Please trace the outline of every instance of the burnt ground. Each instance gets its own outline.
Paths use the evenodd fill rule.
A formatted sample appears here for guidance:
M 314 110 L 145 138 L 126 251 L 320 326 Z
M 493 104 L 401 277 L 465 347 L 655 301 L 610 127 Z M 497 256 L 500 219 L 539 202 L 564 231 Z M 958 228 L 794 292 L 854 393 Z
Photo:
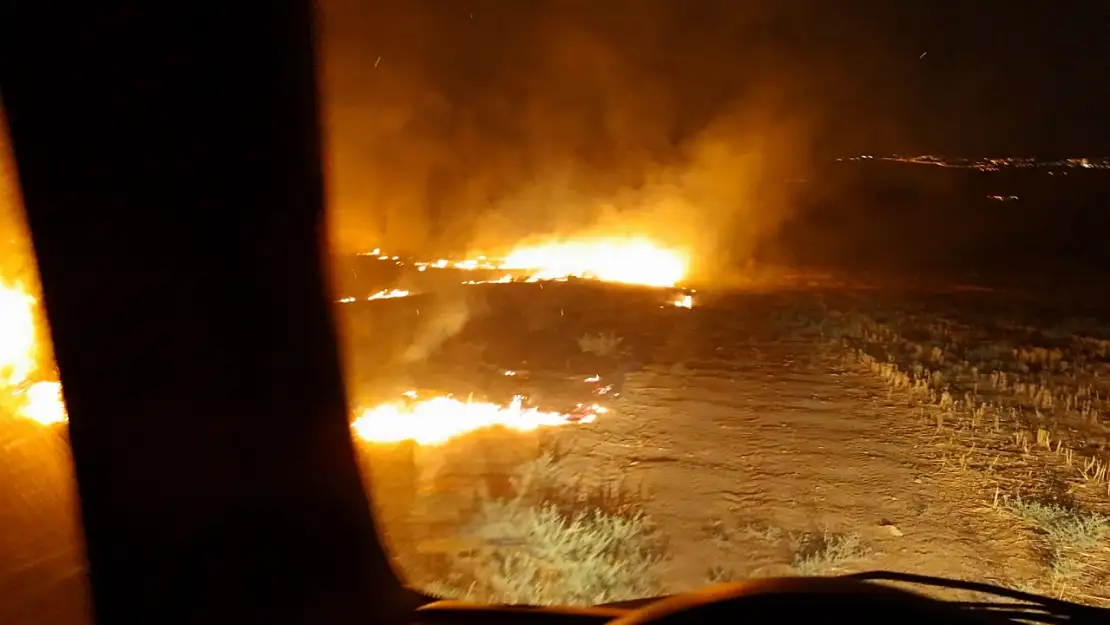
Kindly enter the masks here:
M 700 294 L 692 311 L 672 307 L 669 292 L 588 284 L 549 284 L 470 287 L 340 307 L 352 401 L 355 407 L 386 399 L 413 385 L 501 400 L 521 391 L 552 407 L 581 400 L 584 376 L 626 368 L 624 394 L 594 423 L 415 450 L 419 474 L 406 478 L 382 462 L 377 468 L 388 493 L 374 495 L 406 576 L 418 586 L 436 586 L 435 570 L 423 565 L 429 554 L 441 560 L 474 557 L 474 540 L 456 534 L 477 499 L 495 492 L 515 467 L 545 452 L 557 454 L 562 471 L 582 485 L 623 483 L 653 520 L 666 545 L 657 567 L 658 592 L 673 592 L 746 576 L 887 569 L 987 581 L 1103 604 L 1110 559 L 1104 534 L 1095 526 L 1087 542 L 1062 542 L 1060 527 L 1014 502 L 1044 503 L 1089 520 L 1110 513 L 1104 437 L 1110 348 L 1097 309 L 1070 316 L 998 293 L 897 295 L 839 290 Z M 0 621 L 29 622 L 48 606 L 61 622 L 86 622 L 87 607 L 68 449 L 57 435 L 6 419 L 3 423 L 0 556 Z M 619 349 L 609 355 L 584 354 L 578 338 L 601 333 L 621 337 Z M 479 470 L 457 472 L 437 499 L 420 488 L 423 477 L 478 462 Z M 505 369 L 528 373 L 508 381 Z

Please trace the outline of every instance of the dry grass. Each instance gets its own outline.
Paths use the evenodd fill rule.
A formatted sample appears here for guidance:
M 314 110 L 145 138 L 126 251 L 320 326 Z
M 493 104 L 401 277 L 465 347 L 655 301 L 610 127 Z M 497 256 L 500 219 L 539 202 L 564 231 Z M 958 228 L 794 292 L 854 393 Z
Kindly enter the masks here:
M 795 535 L 790 538 L 793 556 L 791 564 L 798 574 L 808 576 L 824 575 L 839 572 L 844 565 L 865 557 L 869 552 L 861 543 L 859 535 L 855 533 L 841 534 L 833 533 L 826 530 L 819 534 L 809 533 Z
M 1110 503 L 1110 429 L 1103 416 L 1110 413 L 1110 367 L 1089 337 L 1072 336 L 1063 347 L 1042 347 L 1025 343 L 1023 347 L 1012 347 L 1014 343 L 1060 335 L 1049 332 L 1030 333 L 1019 340 L 1002 331 L 992 339 L 991 332 L 951 321 L 924 316 L 870 315 L 857 312 L 840 319 L 841 345 L 847 347 L 853 359 L 886 382 L 891 392 L 905 398 L 952 448 L 962 447 L 966 450 L 945 460 L 966 469 L 977 462 L 992 471 L 1033 464 L 1050 465 L 1043 470 L 1046 482 L 1062 478 L 1091 495 Z
M 1110 530 L 1105 512 L 1110 508 L 1110 423 L 1110 342 L 1089 334 L 1104 331 L 1094 324 L 1076 325 L 1066 321 L 1037 325 L 962 309 L 880 311 L 878 307 L 867 312 L 837 313 L 826 317 L 827 334 L 851 359 L 887 383 L 890 401 L 907 403 L 930 433 L 924 442 L 933 450 L 938 472 L 984 492 L 995 491 L 995 506 L 1016 522 L 1015 531 L 1030 527 L 1039 536 L 1038 559 L 1044 563 L 1044 578 L 1028 584 L 1030 590 L 1102 603 L 1108 562 L 1103 545 Z M 1001 492 L 1023 492 L 1031 495 L 1006 498 Z
M 484 603 L 546 605 L 589 605 L 655 595 L 660 592 L 655 568 L 666 557 L 666 541 L 639 503 L 646 494 L 620 481 L 594 481 L 568 476 L 560 469 L 560 451 L 550 449 L 517 467 L 510 477 L 508 491 L 495 494 L 481 493 L 463 518 L 450 529 L 439 525 L 426 531 L 428 541 L 439 546 L 439 553 L 409 554 L 402 566 L 413 584 L 435 595 Z M 393 519 L 395 531 L 403 533 L 421 525 L 419 517 L 411 516 Z
M 1041 590 L 1060 597 L 1070 596 L 1079 588 L 1104 583 L 1106 576 L 1092 562 L 1092 554 L 1103 546 L 1110 535 L 1110 519 L 1102 515 L 1076 506 L 1019 497 L 1003 497 L 995 505 L 1035 531 L 1040 539 L 1039 555 L 1045 566 L 1045 587 Z
M 732 526 L 720 519 L 707 524 L 704 529 L 709 538 L 723 550 L 730 546 L 742 547 L 747 552 L 753 547 L 770 547 L 785 554 L 791 571 L 797 575 L 810 576 L 833 574 L 843 572 L 845 568 L 858 563 L 872 552 L 864 545 L 858 533 L 837 533 L 826 528 L 819 532 L 788 531 L 776 525 L 763 523 L 750 523 Z M 706 576 L 707 583 L 721 583 L 735 580 L 737 576 L 733 569 L 721 566 L 713 566 L 708 569 Z
M 692 565 L 708 584 L 735 580 L 739 569 L 750 575 L 789 571 L 805 575 L 829 574 L 890 561 L 887 546 L 933 540 L 935 523 L 959 525 L 946 535 L 993 542 L 992 567 L 1004 567 L 1011 553 L 1030 589 L 1093 602 L 1101 600 L 1110 562 L 1103 542 L 1110 503 L 1110 426 L 1110 340 L 1099 338 L 1091 323 L 1074 332 L 1062 324 L 1036 330 L 1014 321 L 954 308 L 939 312 L 931 305 L 897 308 L 857 299 L 852 305 L 804 309 L 804 303 L 785 298 L 771 321 L 780 331 L 774 342 L 793 343 L 798 353 L 835 363 L 836 376 L 851 372 L 874 374 L 886 384 L 886 392 L 873 396 L 873 384 L 846 381 L 858 391 L 864 386 L 876 409 L 890 415 L 904 441 L 871 436 L 886 455 L 897 455 L 921 470 L 926 487 L 906 485 L 908 491 L 959 493 L 938 506 L 936 497 L 907 505 L 913 515 L 936 505 L 933 515 L 894 518 L 907 534 L 874 531 L 878 518 L 853 519 L 849 510 L 832 523 L 843 531 L 798 531 L 800 516 L 758 524 L 717 521 L 704 526 L 706 541 L 730 559 L 759 550 L 750 561 L 721 560 L 721 566 Z M 448 533 L 466 549 L 454 549 L 427 574 L 412 574 L 418 584 L 445 595 L 484 601 L 585 604 L 654 594 L 656 568 L 666 557 L 666 546 L 640 504 L 646 494 L 628 484 L 583 473 L 564 475 L 560 450 L 549 450 L 516 467 L 508 491 L 478 497 L 463 524 L 428 532 L 434 539 Z M 657 335 L 620 326 L 618 331 L 676 376 L 706 372 L 694 338 L 671 339 L 646 350 L 640 337 Z M 751 357 L 745 350 L 763 349 L 763 311 L 744 322 L 754 339 L 731 328 L 712 339 L 712 364 L 722 366 Z M 603 324 L 594 321 L 569 331 L 582 355 L 609 360 L 630 347 L 616 333 L 588 333 Z M 995 507 L 1004 514 L 994 514 L 984 503 L 995 492 L 1024 493 Z M 947 556 L 946 545 L 933 542 L 938 562 Z M 892 503 L 902 500 L 902 492 L 890 491 Z M 766 498 L 773 503 L 778 491 L 769 487 Z M 702 518 L 692 511 L 694 533 Z M 731 425 L 732 416 L 721 414 L 720 422 Z M 822 439 L 818 443 L 832 447 L 839 441 Z M 811 345 L 830 347 L 822 354 Z M 439 580 L 429 587 L 420 580 Z
M 611 333 L 599 333 L 595 334 L 585 334 L 578 339 L 578 344 L 581 351 L 585 353 L 600 357 L 610 357 L 620 355 L 623 351 L 623 338 Z

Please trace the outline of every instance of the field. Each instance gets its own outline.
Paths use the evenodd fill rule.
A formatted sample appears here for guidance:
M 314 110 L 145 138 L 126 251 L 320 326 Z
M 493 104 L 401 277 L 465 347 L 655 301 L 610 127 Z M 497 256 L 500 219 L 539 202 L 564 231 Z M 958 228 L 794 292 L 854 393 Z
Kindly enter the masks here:
M 867 290 L 802 281 L 785 288 L 697 292 L 692 309 L 674 307 L 671 291 L 590 283 L 496 284 L 451 288 L 449 281 L 432 294 L 340 305 L 351 400 L 356 407 L 385 401 L 412 387 L 501 402 L 518 393 L 551 411 L 594 399 L 587 377 L 623 384 L 622 393 L 597 420 L 526 432 L 487 428 L 439 445 L 360 443 L 364 468 L 378 477 L 370 494 L 399 568 L 413 584 L 434 592 L 486 602 L 593 603 L 685 590 L 724 580 L 793 573 L 818 574 L 884 569 L 984 580 L 1090 603 L 1107 603 L 1110 568 L 1110 453 L 1110 336 L 1107 311 L 1065 298 L 970 290 Z M 49 611 L 61 622 L 86 622 L 87 605 L 69 452 L 58 432 L 5 418 L 2 428 L 0 562 L 0 621 L 22 623 Z
M 814 288 L 740 293 L 699 293 L 693 309 L 674 308 L 657 291 L 584 284 L 517 285 L 513 283 L 369 304 L 346 310 L 354 380 L 394 378 L 393 389 L 407 385 L 464 388 L 486 397 L 508 392 L 498 380 L 505 370 L 529 370 L 531 381 L 521 393 L 585 393 L 571 382 L 621 366 L 629 372 L 613 411 L 592 422 L 528 433 L 486 430 L 437 446 L 365 445 L 365 465 L 382 479 L 373 496 L 402 571 L 417 585 L 441 593 L 479 600 L 593 603 L 690 589 L 719 581 L 754 576 L 886 569 L 988 581 L 1091 603 L 1110 602 L 1104 586 L 1110 569 L 1110 492 L 1107 415 L 1110 335 L 1100 333 L 1099 312 L 1060 300 L 1046 303 L 1015 294 L 970 290 L 901 292 Z M 375 359 L 358 361 L 359 343 L 384 328 L 391 341 L 374 346 Z M 452 310 L 451 334 L 437 320 Z M 405 346 L 426 342 L 418 358 Z

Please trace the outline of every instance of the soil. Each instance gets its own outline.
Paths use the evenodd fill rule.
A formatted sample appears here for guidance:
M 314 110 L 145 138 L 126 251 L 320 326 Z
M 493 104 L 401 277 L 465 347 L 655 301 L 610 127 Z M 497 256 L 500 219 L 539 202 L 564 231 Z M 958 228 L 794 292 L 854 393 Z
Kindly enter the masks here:
M 975 453 L 976 442 L 955 437 L 952 427 L 937 427 L 932 411 L 871 373 L 827 328 L 806 326 L 828 317 L 830 308 L 849 309 L 874 296 L 854 292 L 705 295 L 693 310 L 674 309 L 642 295 L 579 298 L 569 290 L 556 294 L 549 286 L 548 303 L 533 297 L 512 297 L 507 289 L 491 297 L 462 332 L 443 344 L 430 361 L 449 363 L 457 346 L 486 344 L 487 369 L 513 369 L 526 359 L 533 375 L 585 377 L 598 366 L 575 359 L 576 336 L 607 331 L 626 338 L 622 344 L 641 366 L 628 375 L 615 411 L 589 424 L 562 427 L 539 435 L 562 450 L 565 472 L 587 481 L 631 483 L 645 491 L 644 507 L 669 540 L 668 557 L 659 568 L 665 592 L 680 592 L 725 579 L 795 574 L 796 538 L 828 534 L 858 537 L 859 554 L 826 565 L 822 574 L 887 570 L 989 582 L 1026 590 L 1046 589 L 1044 550 L 1039 532 L 997 509 L 998 486 L 1010 478 L 977 473 L 952 458 Z M 455 482 L 450 489 L 462 503 L 489 490 L 478 478 L 469 484 Z M 446 539 L 441 524 L 427 540 L 447 550 L 463 547 Z M 443 516 L 462 516 L 466 510 L 441 503 L 423 505 Z M 438 377 L 473 378 L 473 373 L 438 366 Z M 535 446 L 532 435 L 518 435 L 516 446 Z M 473 476 L 494 471 L 488 467 L 468 470 Z
M 604 369 L 630 369 L 613 411 L 593 421 L 515 437 L 517 447 L 459 442 L 412 452 L 422 467 L 448 462 L 441 456 L 480 458 L 485 468 L 451 487 L 455 500 L 447 507 L 413 499 L 419 480 L 392 482 L 417 512 L 403 517 L 424 534 L 411 540 L 450 543 L 449 525 L 429 521 L 459 515 L 490 485 L 489 474 L 506 475 L 514 465 L 554 444 L 562 450 L 565 470 L 587 481 L 625 480 L 643 488 L 645 508 L 669 541 L 668 556 L 659 568 L 664 592 L 679 592 L 726 579 L 795 573 L 793 536 L 824 534 L 859 536 L 859 553 L 831 564 L 824 573 L 884 569 L 999 583 L 1010 587 L 1038 587 L 1044 577 L 1043 535 L 996 509 L 999 485 L 1035 483 L 1033 471 L 1051 472 L 1026 452 L 1020 474 L 987 474 L 955 459 L 972 453 L 953 425 L 938 428 L 931 409 L 884 381 L 826 326 L 832 310 L 867 310 L 873 294 L 799 291 L 697 296 L 693 310 L 673 307 L 670 294 L 657 290 L 572 285 L 495 285 L 343 307 L 341 318 L 346 337 L 348 381 L 355 406 L 380 400 L 410 386 L 449 386 L 496 399 L 523 389 L 505 384 L 504 370 L 526 371 L 527 392 L 571 402 L 582 389 L 579 381 Z M 0 540 L 0 596 L 32 599 L 0 602 L 0 622 L 22 622 L 51 606 L 59 622 L 84 622 L 87 605 L 69 450 L 56 432 L 23 428 L 5 419 L 0 458 L 0 521 L 9 529 Z M 622 338 L 618 354 L 584 355 L 577 339 L 591 333 L 611 333 Z M 1066 490 L 1105 514 L 1107 496 L 1096 497 L 1071 475 Z M 1092 571 L 1110 570 L 1104 547 L 1090 562 Z M 1097 603 L 1105 600 L 1096 588 L 1075 597 Z M 430 582 L 409 571 L 414 583 Z
M 927 445 L 933 433 L 907 414 L 906 407 L 889 398 L 885 386 L 810 345 L 753 342 L 743 367 L 733 367 L 727 377 L 659 368 L 640 372 L 629 381 L 626 402 L 619 413 L 583 428 L 558 433 L 574 451 L 567 458 L 578 470 L 625 475 L 642 483 L 650 495 L 645 506 L 671 540 L 671 558 L 663 565 L 664 586 L 673 593 L 708 584 L 710 568 L 720 567 L 736 578 L 793 574 L 789 541 L 767 539 L 768 529 L 782 537 L 792 533 L 857 533 L 869 554 L 835 567 L 841 572 L 878 569 L 1005 583 L 1037 575 L 1032 552 L 1016 547 L 975 487 L 944 476 Z

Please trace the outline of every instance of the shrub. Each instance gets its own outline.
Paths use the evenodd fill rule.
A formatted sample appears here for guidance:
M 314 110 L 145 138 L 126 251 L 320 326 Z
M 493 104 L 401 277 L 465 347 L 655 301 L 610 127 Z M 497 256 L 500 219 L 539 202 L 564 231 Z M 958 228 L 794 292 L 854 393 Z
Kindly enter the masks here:
M 611 333 L 599 333 L 595 335 L 586 334 L 578 339 L 578 345 L 582 352 L 601 357 L 608 357 L 618 355 L 622 353 L 622 338 Z
M 588 605 L 637 598 L 659 594 L 655 567 L 663 558 L 664 544 L 652 521 L 622 486 L 607 484 L 592 488 L 561 480 L 552 456 L 548 454 L 519 468 L 513 480 L 516 491 L 511 498 L 484 498 L 471 520 L 460 532 L 462 539 L 482 546 L 456 561 L 447 579 L 428 587 L 429 591 L 449 597 L 491 603 L 545 605 Z

